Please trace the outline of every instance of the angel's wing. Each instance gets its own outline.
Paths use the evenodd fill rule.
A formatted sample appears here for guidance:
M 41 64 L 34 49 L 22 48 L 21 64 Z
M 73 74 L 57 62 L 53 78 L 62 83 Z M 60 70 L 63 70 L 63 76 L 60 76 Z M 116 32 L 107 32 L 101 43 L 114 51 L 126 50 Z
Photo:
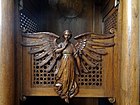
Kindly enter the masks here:
M 106 39 L 110 39 L 114 37 L 114 34 L 106 34 L 106 35 L 105 34 L 103 35 L 103 34 L 95 34 L 91 32 L 83 33 L 83 34 L 81 34 L 75 37 L 75 39 L 77 43 L 75 44 L 75 47 L 76 47 L 76 52 L 79 55 L 80 59 L 81 59 L 80 62 L 78 61 L 78 63 L 81 63 L 77 65 L 81 65 L 84 71 L 84 72 L 89 72 L 89 68 L 88 68 L 90 66 L 90 67 L 94 67 L 97 66 L 92 61 L 102 61 L 102 55 L 106 55 L 108 53 L 105 51 L 105 47 L 111 47 L 115 45 L 113 42 L 107 43 L 108 42 L 102 41 Z M 90 65 L 87 67 L 87 65 Z
M 52 70 L 52 69 L 54 66 L 56 62 L 58 57 L 59 57 L 59 54 L 56 55 L 55 53 L 55 49 L 57 49 L 57 44 L 56 42 L 59 37 L 59 36 L 53 33 L 47 32 L 38 32 L 36 33 L 26 33 L 22 34 L 23 38 L 23 40 L 22 45 L 28 47 L 30 47 L 30 49 L 29 53 L 31 54 L 35 54 L 35 59 L 37 60 L 42 59 L 44 60 L 40 60 L 40 64 L 39 62 L 38 66 L 43 66 L 49 62 L 51 61 L 51 63 L 49 67 L 48 67 L 46 71 L 48 71 Z

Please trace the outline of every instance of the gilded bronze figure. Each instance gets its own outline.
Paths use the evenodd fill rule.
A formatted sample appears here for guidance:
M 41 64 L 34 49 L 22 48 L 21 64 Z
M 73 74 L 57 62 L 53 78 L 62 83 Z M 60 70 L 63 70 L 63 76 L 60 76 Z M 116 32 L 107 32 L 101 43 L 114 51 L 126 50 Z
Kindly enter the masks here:
M 22 44 L 27 47 L 31 47 L 29 52 L 32 54 L 36 54 L 36 55 L 35 59 L 39 59 L 44 58 L 44 60 L 41 60 L 39 64 L 37 65 L 41 66 L 45 66 L 44 65 L 49 63 L 49 67 L 47 67 L 46 71 L 50 71 L 54 68 L 55 64 L 57 66 L 55 72 L 54 72 L 56 76 L 55 77 L 56 82 L 55 83 L 55 90 L 58 95 L 68 103 L 70 98 L 74 97 L 78 92 L 79 88 L 77 83 L 76 76 L 80 74 L 81 69 L 86 73 L 90 72 L 89 71 L 87 67 L 88 64 L 91 68 L 92 67 L 96 66 L 92 62 L 93 60 L 100 61 L 102 60 L 102 55 L 106 55 L 108 53 L 105 51 L 105 47 L 110 47 L 114 46 L 114 43 L 105 43 L 100 41 L 100 40 L 113 38 L 114 36 L 113 34 L 103 35 L 98 35 L 91 32 L 84 33 L 79 35 L 75 37 L 76 42 L 75 46 L 74 44 L 70 42 L 70 37 L 71 39 L 72 35 L 71 31 L 67 30 L 65 30 L 63 34 L 64 40 L 65 41 L 58 44 L 55 42 L 58 40 L 59 36 L 55 34 L 50 32 L 46 32 L 30 33 L 22 34 L 25 39 Z M 94 56 L 96 53 L 96 57 Z

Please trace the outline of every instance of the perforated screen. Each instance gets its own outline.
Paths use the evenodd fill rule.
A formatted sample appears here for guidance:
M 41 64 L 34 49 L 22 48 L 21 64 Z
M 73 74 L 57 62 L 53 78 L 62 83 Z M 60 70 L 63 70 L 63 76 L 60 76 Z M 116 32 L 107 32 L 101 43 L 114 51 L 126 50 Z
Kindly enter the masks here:
M 110 33 L 110 29 L 113 28 L 117 30 L 117 23 L 118 11 L 116 10 L 113 14 L 106 19 L 105 18 L 104 25 L 104 33 L 106 34 Z
M 55 77 L 54 72 L 48 72 L 50 73 L 46 72 L 46 70 L 49 65 L 50 64 L 45 64 L 47 65 L 40 67 L 42 66 L 38 66 L 38 63 L 41 62 L 39 61 L 44 59 L 36 60 L 33 58 L 37 55 L 33 55 L 32 58 L 32 65 L 33 63 L 32 67 L 33 71 L 32 69 L 32 86 L 35 87 L 42 87 L 43 86 L 44 87 L 49 86 L 53 86 L 55 81 Z
M 98 87 L 102 86 L 102 72 L 103 74 L 102 66 L 102 62 L 92 61 L 96 66 L 92 68 L 87 65 L 86 69 L 87 68 L 91 71 L 88 73 L 82 72 L 80 76 L 78 78 L 79 86 L 84 87 L 92 88 L 93 87 Z
M 39 28 L 37 23 L 36 19 L 31 17 L 29 13 L 24 11 L 20 11 L 20 28 L 22 32 L 27 33 L 37 32 Z
M 33 65 L 32 70 L 32 86 L 35 87 L 49 87 L 54 86 L 55 82 L 55 74 L 54 76 L 55 66 L 54 69 L 50 72 L 46 72 L 46 69 L 49 65 L 50 64 L 52 63 L 50 62 L 44 66 L 40 67 L 39 65 L 38 67 L 38 63 L 39 63 L 41 59 L 40 60 L 36 60 L 33 58 L 37 55 L 33 55 L 32 58 L 32 65 L 33 63 L 32 67 Z M 88 73 L 83 72 L 82 68 L 81 70 L 81 74 L 80 74 L 77 79 L 78 81 L 79 86 L 84 88 L 85 87 L 91 88 L 95 87 L 99 87 L 102 86 L 102 76 L 103 78 L 102 73 L 103 73 L 102 66 L 102 62 L 92 61 L 95 65 L 96 66 L 92 68 L 87 65 L 86 69 L 87 68 L 91 71 Z M 42 60 L 46 58 L 44 56 L 44 58 Z

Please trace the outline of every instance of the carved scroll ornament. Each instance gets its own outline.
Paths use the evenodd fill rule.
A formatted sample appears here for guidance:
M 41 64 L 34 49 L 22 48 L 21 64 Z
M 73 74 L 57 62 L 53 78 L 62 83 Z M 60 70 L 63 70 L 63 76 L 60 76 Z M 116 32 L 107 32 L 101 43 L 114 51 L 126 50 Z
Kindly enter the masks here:
M 76 80 L 76 76 L 81 74 L 80 73 L 81 67 L 84 72 L 87 73 L 89 72 L 88 68 L 86 68 L 86 65 L 90 65 L 88 66 L 92 67 L 96 66 L 90 61 L 94 60 L 97 61 L 101 61 L 102 59 L 103 58 L 99 56 L 102 56 L 107 54 L 106 50 L 105 52 L 105 47 L 110 47 L 114 46 L 114 43 L 110 43 L 99 41 L 113 38 L 114 36 L 113 34 L 103 35 L 95 34 L 91 32 L 84 33 L 79 35 L 75 36 L 76 44 L 74 44 L 70 42 L 70 38 L 72 37 L 72 33 L 68 30 L 65 30 L 63 34 L 64 40 L 65 41 L 58 44 L 55 42 L 58 40 L 59 36 L 55 34 L 50 32 L 46 32 L 30 33 L 23 34 L 23 38 L 28 39 L 22 42 L 22 45 L 27 47 L 31 47 L 30 51 L 28 52 L 31 54 L 36 54 L 38 55 L 34 58 L 36 59 L 40 59 L 44 57 L 46 58 L 37 65 L 39 66 L 43 66 L 48 63 L 50 63 L 50 66 L 46 68 L 47 72 L 51 71 L 54 67 L 56 64 L 56 69 L 54 73 L 56 74 L 55 79 L 55 90 L 58 95 L 68 103 L 70 98 L 74 97 L 78 92 L 79 88 Z M 98 56 L 94 56 L 95 52 Z M 82 63 L 85 62 L 87 63 Z

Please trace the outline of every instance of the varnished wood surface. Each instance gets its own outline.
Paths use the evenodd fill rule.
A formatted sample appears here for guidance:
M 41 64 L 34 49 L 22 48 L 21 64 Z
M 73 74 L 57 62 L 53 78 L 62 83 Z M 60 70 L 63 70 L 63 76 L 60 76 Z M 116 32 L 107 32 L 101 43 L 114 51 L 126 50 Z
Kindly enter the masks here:
M 138 3 L 138 7 L 139 13 L 140 14 L 140 0 Z M 139 105 L 140 103 L 140 89 L 139 91 Z M 140 75 L 139 77 L 139 90 L 140 88 Z M 139 28 L 140 26 L 140 16 L 139 17 Z M 139 43 L 139 53 L 140 51 L 140 42 Z M 140 27 L 139 29 L 139 36 L 140 36 Z M 139 60 L 140 58 L 140 53 L 139 55 Z M 139 41 L 140 41 L 140 37 L 139 37 Z
M 97 33 L 101 33 L 102 29 L 101 27 L 102 23 L 101 14 L 100 6 L 99 5 L 95 7 L 93 5 L 92 3 L 88 3 L 91 5 L 89 7 L 85 7 L 88 9 L 84 10 L 89 12 L 84 12 L 84 15 L 82 17 L 73 19 L 66 19 L 66 22 L 64 19 L 60 19 L 60 22 L 63 22 L 61 23 L 57 23 L 60 24 L 60 26 L 64 21 L 64 23 L 66 27 L 64 28 L 67 28 L 69 23 L 70 23 L 71 27 L 74 29 L 75 33 L 79 33 L 77 32 L 82 33 L 79 31 L 80 29 L 84 32 L 88 31 L 92 31 Z M 55 19 L 50 18 L 52 19 L 44 18 L 43 16 L 43 21 L 42 19 L 38 21 L 40 21 L 44 22 L 41 24 L 45 27 L 42 27 L 46 29 L 45 30 L 47 29 L 46 26 L 53 30 L 57 30 L 56 19 L 56 17 L 53 18 Z M 52 25 L 46 25 L 49 24 L 50 20 L 55 20 L 53 21 L 51 22 L 53 23 L 55 28 L 52 27 Z M 63 29 L 60 28 L 62 27 L 59 27 L 59 25 L 57 26 L 61 29 L 58 29 L 58 31 Z M 76 26 L 77 26 L 79 27 L 75 28 L 75 23 L 76 21 Z M 89 94 L 85 92 L 83 95 L 85 94 L 87 95 Z M 19 57 L 23 58 L 20 56 L 22 54 L 19 54 Z M 96 92 L 95 90 L 95 94 L 99 92 L 98 91 Z M 89 0 L 91 2 L 93 2 L 95 1 Z M 46 4 L 44 8 L 48 8 L 46 6 Z M 19 78 L 22 78 L 22 76 L 19 76 Z M 44 17 L 45 13 L 42 14 Z M 22 66 L 19 66 L 19 70 L 21 67 Z M 92 12 L 94 10 L 94 9 L 95 8 L 95 10 L 96 11 Z M 91 102 L 87 102 L 90 103 L 91 105 Z M 85 5 L 88 6 L 88 4 Z M 99 93 L 101 93 L 100 90 Z M 91 96 L 91 95 L 92 94 L 88 95 Z M 68 22 L 71 21 L 73 22 Z M 93 9 L 92 11 L 92 7 Z M 21 51 L 20 49 L 19 51 Z M 45 22 L 47 23 L 44 23 Z M 19 46 L 18 47 L 19 49 Z
M 103 73 L 108 75 L 102 75 L 104 76 L 103 79 L 104 85 L 103 83 L 103 88 L 96 89 L 81 89 L 79 95 L 78 93 L 77 97 L 112 97 L 113 95 L 113 62 L 112 64 L 113 58 L 113 49 L 110 49 L 110 48 L 106 50 L 109 52 L 109 55 L 105 57 L 104 62 L 105 72 Z M 47 96 L 56 96 L 55 92 L 54 92 L 53 88 L 49 89 L 50 88 L 33 88 L 31 85 L 31 71 L 30 71 L 32 67 L 30 66 L 31 62 L 31 57 L 26 53 L 28 53 L 25 48 L 23 52 L 23 61 L 26 61 L 22 63 L 27 65 L 23 66 L 23 92 L 22 90 L 23 95 L 36 96 L 42 96 L 40 95 Z M 78 32 L 82 33 L 78 30 L 84 27 L 86 27 L 82 31 L 92 30 L 97 33 L 101 33 L 102 31 L 102 22 L 101 11 L 101 7 L 99 5 L 95 7 L 91 5 L 93 3 L 91 3 L 88 10 L 90 10 L 87 15 L 90 16 L 87 18 L 86 16 L 82 17 L 83 21 L 82 21 L 83 23 L 81 23 L 79 18 L 77 19 L 78 23 L 83 24 L 85 25 L 83 26 L 78 24 L 78 27 L 74 29 L 79 29 L 74 32 Z M 53 30 L 53 29 L 58 31 L 57 29 L 57 25 L 55 24 L 58 19 L 54 17 L 52 18 L 44 21 L 49 22 L 54 24 L 52 24 L 46 23 L 45 25 L 49 28 Z M 90 22 L 89 26 L 86 26 L 87 23 L 84 23 L 84 22 L 88 20 L 89 24 Z M 58 21 L 61 22 L 58 24 L 61 24 L 64 22 L 62 21 Z M 49 21 L 52 20 L 56 20 L 52 22 Z M 72 26 L 76 26 L 74 24 L 73 22 Z M 94 11 L 96 13 L 90 13 Z M 56 25 L 54 29 L 53 25 Z M 45 28 L 44 26 L 45 30 L 47 30 L 46 26 Z M 61 28 L 63 27 L 61 27 L 58 25 L 60 29 Z M 66 27 L 68 27 L 67 25 L 66 23 Z M 49 15 L 51 15 L 50 13 Z M 85 29 L 87 28 L 87 30 Z M 107 66 L 106 64 L 107 62 Z M 93 10 L 92 9 L 93 7 Z M 50 25 L 47 25 L 48 24 Z
M 107 16 L 114 7 L 115 1 L 116 0 L 104 0 L 102 3 L 102 14 L 103 18 Z
M 93 13 L 93 9 L 96 7 L 93 7 L 93 0 L 88 0 L 86 1 L 82 1 L 82 2 L 84 6 L 83 6 L 81 14 L 74 18 L 70 18 L 62 16 L 57 7 L 57 6 L 52 7 L 51 5 L 46 3 L 46 4 L 44 4 L 42 8 L 43 8 L 42 13 L 42 20 L 41 18 L 42 24 L 42 30 L 40 31 L 48 31 L 56 33 L 61 36 L 62 36 L 63 31 L 67 29 L 72 31 L 74 36 L 75 36 L 81 33 L 89 31 L 93 31 L 93 20 L 94 18 Z M 46 6 L 47 5 L 47 8 Z
M 136 25 L 137 25 L 138 21 L 137 20 L 137 7 L 136 5 L 138 0 L 125 0 L 121 0 L 119 10 L 118 24 L 118 28 L 117 35 L 114 40 L 116 45 L 115 45 L 113 58 L 114 62 L 112 66 L 114 69 L 113 76 L 107 78 L 113 79 L 113 83 L 112 83 L 114 87 L 110 87 L 112 88 L 112 90 L 108 90 L 106 93 L 112 94 L 109 96 L 113 96 L 116 98 L 116 102 L 115 105 L 138 105 L 137 103 L 139 99 L 138 98 L 138 81 L 137 79 L 139 78 L 138 74 L 137 61 L 138 55 L 136 54 L 138 49 L 137 40 L 138 38 L 136 34 L 138 29 Z M 100 15 L 100 6 L 96 6 L 95 8 L 93 4 L 93 18 L 94 17 L 96 17 L 96 19 L 92 18 L 94 19 L 90 22 L 93 24 L 93 27 L 88 29 L 93 29 L 96 33 L 96 31 L 100 33 L 101 31 L 101 19 L 99 19 Z M 32 89 L 31 86 L 29 90 L 23 90 L 23 93 L 25 93 L 25 95 L 32 95 L 32 93 L 35 95 L 46 94 L 44 91 L 37 89 Z M 100 94 L 104 94 L 104 92 L 100 91 L 100 92 L 95 90 L 93 93 L 89 94 L 87 94 L 85 90 L 83 90 L 81 94 L 81 96 L 83 95 L 84 97 L 85 93 L 90 96 L 93 96 L 94 92 L 96 95 L 94 96 L 103 96 Z M 128 15 L 128 14 L 132 9 L 132 15 Z M 47 94 L 48 95 L 56 95 L 52 93 L 54 92 L 50 93 Z M 106 13 L 105 14 L 109 12 L 108 10 L 102 12 Z M 126 4 L 129 2 L 131 1 L 130 5 Z M 129 28 L 128 23 L 132 23 L 131 24 Z M 122 45 L 121 42 L 121 35 L 123 39 L 122 40 Z M 133 66 L 134 64 L 136 69 L 134 70 Z M 43 24 L 45 25 L 42 26 L 49 26 L 44 23 Z M 29 84 L 25 84 L 25 85 L 30 86 Z M 44 27 L 45 28 L 44 30 L 48 29 L 45 27 Z M 121 52 L 122 54 L 122 55 L 120 59 Z M 120 70 L 120 65 L 122 65 L 121 68 Z M 28 59 L 27 57 L 23 59 Z M 109 82 L 112 82 L 110 79 Z M 106 0 L 106 2 L 108 1 L 110 0 Z M 44 21 L 46 18 L 42 21 L 44 22 Z M 134 62 L 132 61 L 136 61 L 136 63 Z M 45 21 L 49 21 L 49 18 L 48 20 Z M 27 68 L 25 67 L 24 67 L 25 69 Z M 26 82 L 26 80 L 23 81 Z M 90 91 L 89 93 L 92 91 L 88 90 Z M 130 30 L 127 29 L 132 29 Z M 129 47 L 132 46 L 131 48 Z M 121 49 L 122 46 L 122 51 Z M 120 86 L 121 83 L 121 88 Z M 132 97 L 130 98 L 127 97 Z M 121 78 L 121 82 L 120 80 Z
M 114 47 L 114 93 L 113 91 L 114 95 L 115 99 L 116 97 L 116 101 L 114 105 L 120 105 L 120 73 L 121 61 L 120 63 L 121 55 L 121 51 L 120 53 L 121 49 L 121 42 L 122 44 L 121 39 L 121 33 L 122 29 L 121 31 L 122 26 L 121 22 L 122 24 L 122 15 L 121 8 L 122 10 L 122 5 L 119 5 L 117 11 L 118 11 L 117 28 L 115 36 L 114 41 L 116 44 Z
M 106 51 L 108 54 L 103 57 L 103 62 L 102 66 L 103 70 L 103 84 L 102 86 L 98 88 L 99 87 L 93 88 L 80 88 L 80 90 L 78 94 L 77 93 L 76 97 L 113 97 L 113 70 L 114 72 L 113 67 L 113 47 L 109 47 L 111 48 L 107 48 Z M 32 65 L 33 65 L 31 60 L 34 60 L 30 57 L 32 56 L 28 53 L 29 49 L 24 47 L 23 50 L 23 65 L 24 63 L 23 70 L 23 75 L 22 82 L 23 80 L 22 94 L 26 96 L 57 96 L 57 95 L 54 90 L 52 86 L 51 88 L 49 87 L 32 87 L 32 69 L 33 69 Z M 109 39 L 108 42 L 113 42 L 113 40 L 111 39 Z M 103 42 L 104 42 L 104 40 L 100 40 Z
M 16 51 L 15 52 L 15 62 L 16 68 L 15 66 L 15 71 L 16 77 L 15 75 L 16 81 L 15 79 L 16 85 L 15 83 L 16 88 L 15 86 L 16 90 L 15 88 L 16 93 L 14 94 L 16 94 L 15 99 L 15 105 L 20 105 L 20 103 L 22 96 L 22 53 L 21 38 L 21 30 L 19 29 L 20 25 L 20 19 L 19 15 L 20 17 L 19 9 L 18 4 L 19 6 L 19 0 L 16 0 L 15 5 L 15 19 L 14 23 L 15 27 L 15 47 Z
M 138 42 L 139 37 L 138 32 L 138 17 L 139 19 L 138 12 L 138 0 L 121 0 L 121 5 L 123 6 L 122 11 L 123 15 L 122 20 L 122 49 L 121 54 L 122 52 L 121 59 L 121 77 L 120 75 L 121 81 L 121 86 L 120 90 L 121 94 L 121 101 L 120 105 L 139 105 L 139 70 L 138 53 Z
M 15 71 L 14 64 L 14 53 L 15 55 L 14 48 L 14 0 L 0 0 L 0 105 L 16 105 L 14 104 L 15 92 L 15 81 L 15 77 L 14 75 Z

